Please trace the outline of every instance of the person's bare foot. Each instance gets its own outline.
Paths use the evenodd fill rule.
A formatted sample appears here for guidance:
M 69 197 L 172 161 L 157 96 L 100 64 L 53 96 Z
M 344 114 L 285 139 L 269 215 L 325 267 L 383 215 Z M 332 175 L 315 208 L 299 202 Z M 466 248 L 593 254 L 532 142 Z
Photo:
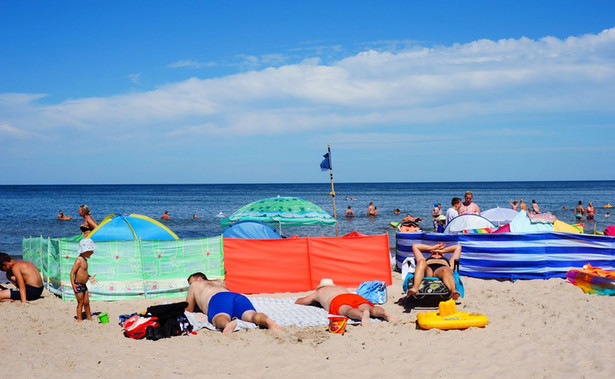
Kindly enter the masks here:
M 366 326 L 369 324 L 370 318 L 370 313 L 368 309 L 367 309 L 362 312 L 361 322 L 361 326 Z
M 237 321 L 235 320 L 233 320 L 227 324 L 224 328 L 222 332 L 224 334 L 228 334 L 232 333 L 237 325 Z
M 453 300 L 457 300 L 460 296 L 460 293 L 458 291 L 454 290 L 454 292 L 453 290 L 451 296 Z
M 401 319 L 390 312 L 385 310 L 384 315 L 384 319 L 388 322 L 395 322 L 400 320 Z
M 269 318 L 267 321 L 267 325 L 268 329 L 275 331 L 282 331 L 283 329 L 281 326 L 276 323 L 275 322 L 273 319 Z

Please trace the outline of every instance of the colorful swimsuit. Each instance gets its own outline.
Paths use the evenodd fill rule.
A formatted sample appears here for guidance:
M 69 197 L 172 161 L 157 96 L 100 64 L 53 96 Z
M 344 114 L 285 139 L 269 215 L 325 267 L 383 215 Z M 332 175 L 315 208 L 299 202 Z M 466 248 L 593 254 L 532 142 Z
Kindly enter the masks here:
M 79 293 L 84 293 L 89 290 L 88 289 L 86 284 L 81 282 L 75 281 L 75 287 L 74 291 L 76 294 Z
M 375 306 L 371 302 L 359 295 L 350 293 L 346 293 L 335 296 L 331 301 L 329 308 L 329 314 L 335 315 L 339 315 L 339 311 L 340 307 L 344 305 L 348 305 L 352 308 L 358 308 L 362 304 L 368 304 L 371 306 Z

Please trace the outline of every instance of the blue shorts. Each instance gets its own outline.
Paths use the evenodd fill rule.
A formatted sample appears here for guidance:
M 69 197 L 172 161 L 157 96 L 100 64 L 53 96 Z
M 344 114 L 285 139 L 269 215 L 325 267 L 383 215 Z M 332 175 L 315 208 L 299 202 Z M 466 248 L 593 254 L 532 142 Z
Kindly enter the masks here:
M 25 286 L 26 292 L 26 298 L 28 301 L 35 300 L 41 297 L 41 295 L 43 291 L 43 287 L 34 287 L 26 284 Z M 11 289 L 11 299 L 14 300 L 19 301 L 21 298 L 19 289 Z
M 237 318 L 240 319 L 244 312 L 251 310 L 256 311 L 253 305 L 246 296 L 232 292 L 219 292 L 210 298 L 207 315 L 209 322 L 213 323 L 213 318 L 218 314 L 223 313 L 229 315 L 233 319 Z

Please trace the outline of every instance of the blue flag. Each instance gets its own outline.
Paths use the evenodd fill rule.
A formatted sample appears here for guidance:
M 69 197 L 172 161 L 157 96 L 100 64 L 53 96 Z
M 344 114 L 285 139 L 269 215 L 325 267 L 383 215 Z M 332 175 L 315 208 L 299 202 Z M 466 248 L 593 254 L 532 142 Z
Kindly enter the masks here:
M 326 158 L 320 163 L 320 167 L 322 171 L 324 171 L 332 169 L 331 166 L 330 158 L 329 153 L 327 153 L 322 157 Z

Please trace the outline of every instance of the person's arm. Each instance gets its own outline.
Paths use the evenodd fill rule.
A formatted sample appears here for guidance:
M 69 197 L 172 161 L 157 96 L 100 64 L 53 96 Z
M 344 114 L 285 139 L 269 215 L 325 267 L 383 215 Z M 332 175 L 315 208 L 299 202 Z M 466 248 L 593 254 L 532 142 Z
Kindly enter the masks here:
M 80 257 L 77 257 L 71 270 L 70 275 L 71 284 L 74 291 L 76 292 L 76 288 L 75 277 L 77 272 L 81 266 Z
M 298 298 L 295 302 L 295 304 L 304 305 L 309 305 L 313 303 L 316 299 L 316 292 L 314 292 L 302 298 Z
M 26 292 L 25 282 L 23 276 L 21 272 L 21 267 L 17 267 L 17 269 L 12 271 L 14 272 L 15 277 L 15 281 L 20 293 L 20 298 L 22 303 L 27 303 Z
M 420 244 L 416 243 L 412 245 L 412 249 L 416 263 L 417 261 L 417 264 L 419 260 L 425 260 L 425 258 L 422 253 L 424 251 L 431 251 L 440 246 L 440 244 L 434 245 Z
M 184 309 L 189 312 L 194 312 L 195 304 L 194 292 L 192 287 L 190 286 L 188 290 L 186 301 L 187 303 L 188 301 L 188 306 Z

